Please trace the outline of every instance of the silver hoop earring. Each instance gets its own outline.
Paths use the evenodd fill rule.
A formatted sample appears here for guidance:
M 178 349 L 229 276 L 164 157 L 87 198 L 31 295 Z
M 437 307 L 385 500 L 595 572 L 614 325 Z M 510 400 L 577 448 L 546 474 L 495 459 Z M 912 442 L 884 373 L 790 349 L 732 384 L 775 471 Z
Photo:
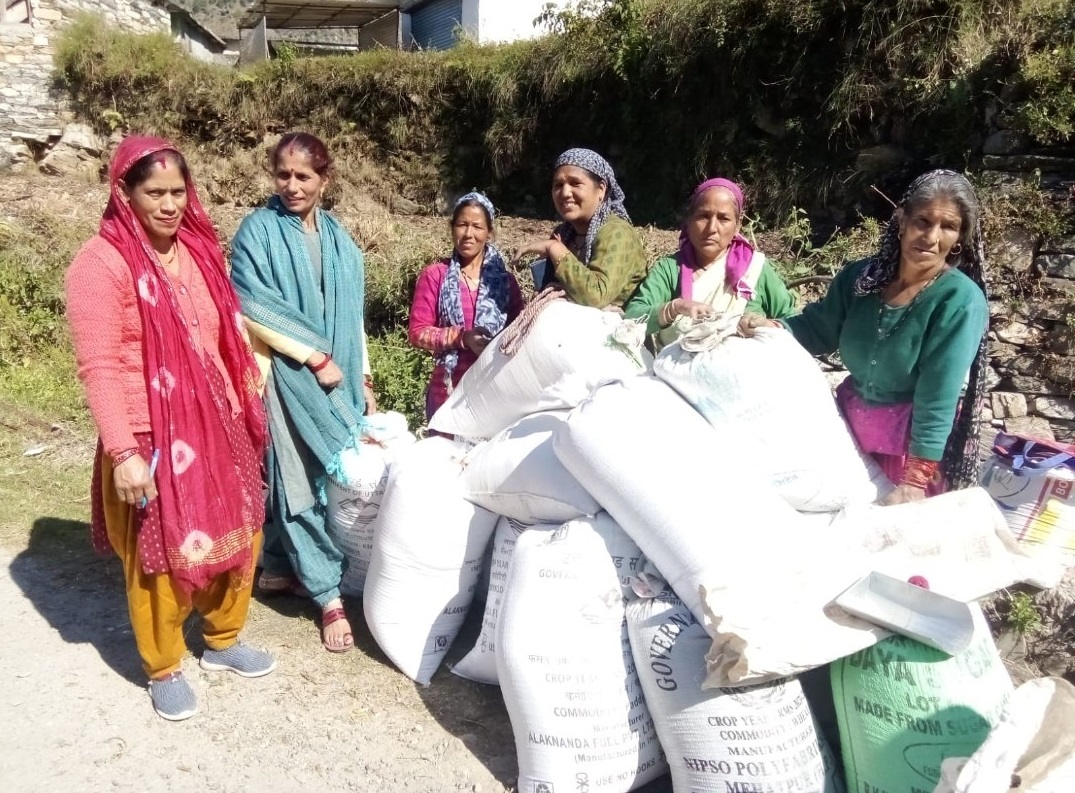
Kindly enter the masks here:
M 962 247 L 961 243 L 957 243 L 957 244 L 953 246 L 950 250 L 949 255 L 956 256 L 960 255 L 962 251 Z

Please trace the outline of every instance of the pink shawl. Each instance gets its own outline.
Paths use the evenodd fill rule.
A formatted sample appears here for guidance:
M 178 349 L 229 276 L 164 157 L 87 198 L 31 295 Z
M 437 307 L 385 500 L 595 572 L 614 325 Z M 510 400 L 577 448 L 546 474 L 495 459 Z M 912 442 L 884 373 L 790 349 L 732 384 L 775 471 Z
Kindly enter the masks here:
M 144 544 L 164 548 L 164 558 L 141 558 L 146 573 L 169 573 L 184 593 L 203 589 L 221 573 L 232 572 L 243 577 L 251 567 L 252 538 L 264 521 L 264 506 L 259 483 L 243 481 L 238 449 L 233 448 L 226 426 L 232 419 L 229 404 L 214 397 L 206 371 L 208 364 L 187 331 L 181 309 L 156 252 L 122 192 L 120 180 L 144 156 L 178 150 L 165 140 L 146 137 L 128 137 L 117 148 L 110 169 L 111 195 L 100 225 L 100 234 L 122 254 L 132 273 L 143 330 L 142 344 L 153 447 L 160 451 L 157 471 L 161 540 Z M 196 262 L 220 315 L 219 351 L 243 410 L 240 419 L 257 456 L 265 451 L 267 440 L 266 416 L 256 390 L 257 366 L 243 333 L 239 302 L 228 277 L 221 248 L 212 225 L 188 177 L 186 185 L 187 205 L 177 235 Z
M 742 280 L 750 265 L 754 252 L 753 246 L 740 234 L 736 234 L 729 246 L 726 264 L 726 283 L 734 288 L 737 296 L 750 300 L 753 296 L 753 289 Z M 685 223 L 679 237 L 680 285 L 680 296 L 687 300 L 693 299 L 693 272 L 698 267 L 694 249 L 689 239 Z M 698 184 L 691 197 L 691 203 L 702 193 L 713 188 L 722 187 L 731 192 L 736 202 L 737 210 L 742 213 L 744 205 L 744 197 L 741 187 L 732 181 L 722 178 L 713 178 Z

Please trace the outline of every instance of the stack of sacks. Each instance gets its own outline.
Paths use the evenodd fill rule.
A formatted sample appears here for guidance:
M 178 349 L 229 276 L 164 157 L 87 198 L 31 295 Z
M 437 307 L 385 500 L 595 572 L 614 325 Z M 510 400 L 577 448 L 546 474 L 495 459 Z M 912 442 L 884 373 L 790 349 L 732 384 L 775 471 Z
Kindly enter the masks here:
M 703 690 L 705 655 L 711 642 L 703 627 L 676 596 L 666 589 L 655 597 L 638 598 L 627 605 L 628 632 L 642 687 L 662 745 L 669 759 L 674 790 L 698 793 L 724 793 L 730 790 L 761 790 L 783 793 L 806 791 L 841 793 L 840 776 L 832 752 L 818 730 L 800 683 L 792 678 L 751 687 Z
M 659 379 L 642 377 L 603 386 L 575 410 L 553 438 L 557 457 L 627 532 L 713 638 L 706 687 L 745 685 L 786 677 L 829 662 L 875 643 L 888 633 L 831 605 L 834 598 L 874 568 L 893 575 L 925 574 L 941 593 L 969 600 L 1021 580 L 1045 584 L 1038 567 L 1018 549 L 988 496 L 979 490 L 959 492 L 902 507 L 851 507 L 830 527 L 816 527 L 777 495 L 770 477 L 747 448 L 726 446 L 724 437 Z M 667 495 L 642 498 L 663 469 Z
M 326 481 L 327 530 L 332 540 L 348 559 L 348 565 L 340 585 L 343 594 L 356 596 L 362 594 L 373 546 L 373 528 L 387 483 L 390 465 L 397 454 L 415 442 L 415 436 L 408 431 L 406 418 L 396 411 L 365 416 L 360 445 L 341 451 L 338 469 Z
M 873 459 L 860 452 L 837 408 L 828 383 L 810 354 L 785 330 L 761 328 L 752 339 L 735 336 L 736 318 L 700 323 L 677 342 L 664 348 L 654 363 L 654 374 L 673 388 L 719 432 L 723 450 L 734 450 L 750 464 L 751 474 L 766 479 L 793 508 L 806 512 L 832 512 L 848 505 L 872 503 L 884 497 L 892 486 Z
M 525 791 L 586 789 L 592 793 L 625 793 L 667 772 L 667 766 L 631 654 L 625 619 L 625 578 L 613 560 L 638 558 L 638 548 L 606 513 L 570 522 L 552 532 L 525 531 L 517 540 L 497 627 L 497 670 L 515 738 L 519 765 L 518 788 Z
M 596 385 L 606 379 L 625 377 L 651 371 L 653 358 L 642 348 L 645 326 L 615 314 L 561 300 L 547 305 L 538 316 L 513 355 L 504 354 L 500 339 L 492 341 L 462 378 L 459 384 L 430 421 L 430 429 L 460 437 L 479 439 L 489 438 L 525 416 L 544 410 L 571 408 L 583 400 Z M 505 334 L 517 328 L 513 323 Z
M 372 635 L 391 661 L 408 677 L 426 686 L 460 630 L 472 602 L 485 553 L 496 524 L 496 515 L 463 499 L 459 474 L 466 447 L 454 441 L 438 437 L 417 441 L 394 461 L 374 529 L 374 546 L 365 586 L 363 610 Z

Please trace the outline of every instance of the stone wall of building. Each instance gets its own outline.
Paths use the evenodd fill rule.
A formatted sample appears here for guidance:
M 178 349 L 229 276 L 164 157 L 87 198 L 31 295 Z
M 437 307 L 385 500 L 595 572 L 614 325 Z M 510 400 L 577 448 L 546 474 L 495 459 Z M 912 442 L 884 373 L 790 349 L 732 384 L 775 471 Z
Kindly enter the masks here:
M 105 18 L 110 24 L 135 32 L 170 32 L 170 12 L 166 3 L 156 3 L 149 0 L 30 0 L 32 20 L 28 23 L 0 23 L 0 125 L 0 155 L 0 167 L 37 154 L 42 147 L 60 136 L 68 119 L 64 98 L 52 90 L 53 50 L 54 39 L 60 27 L 81 12 L 95 13 Z

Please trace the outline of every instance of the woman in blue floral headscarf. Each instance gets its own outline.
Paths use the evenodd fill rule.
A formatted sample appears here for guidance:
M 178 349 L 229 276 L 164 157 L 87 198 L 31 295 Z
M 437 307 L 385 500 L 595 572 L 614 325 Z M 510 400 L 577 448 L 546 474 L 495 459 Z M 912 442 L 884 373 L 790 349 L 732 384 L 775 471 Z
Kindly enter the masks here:
M 472 192 L 460 197 L 453 210 L 451 228 L 454 247 L 451 257 L 434 261 L 422 271 L 417 281 L 409 321 L 409 341 L 413 346 L 434 353 L 436 364 L 427 390 L 426 403 L 427 420 L 437 410 L 492 338 L 518 315 L 524 305 L 517 279 L 506 269 L 502 256 L 492 241 L 495 210 L 490 200 L 482 193 Z

